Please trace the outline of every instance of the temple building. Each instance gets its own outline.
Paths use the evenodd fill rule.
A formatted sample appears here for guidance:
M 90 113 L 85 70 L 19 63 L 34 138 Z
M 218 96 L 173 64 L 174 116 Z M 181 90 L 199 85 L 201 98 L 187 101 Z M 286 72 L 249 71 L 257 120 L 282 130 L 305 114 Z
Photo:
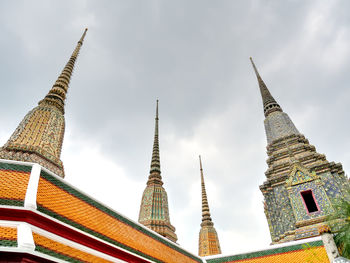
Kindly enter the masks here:
M 163 186 L 160 167 L 159 140 L 159 126 L 158 103 L 157 99 L 156 111 L 154 140 L 151 164 L 150 170 L 150 174 L 148 178 L 147 185 L 143 193 L 140 208 L 139 218 L 138 222 L 142 224 L 158 233 L 163 236 L 174 242 L 178 241 L 175 232 L 175 227 L 171 225 L 170 221 L 167 194 Z
M 201 183 L 202 199 L 202 220 L 201 227 L 199 235 L 199 253 L 198 251 L 199 256 L 207 256 L 212 255 L 221 254 L 221 250 L 219 241 L 218 236 L 211 218 L 208 201 L 205 186 L 203 171 L 202 165 L 201 156 L 199 156 L 200 166 Z
M 258 250 L 242 253 L 231 252 L 222 256 L 218 237 L 211 218 L 205 186 L 201 158 L 200 168 L 202 195 L 202 222 L 199 237 L 199 256 L 187 251 L 178 244 L 175 229 L 170 222 L 167 195 L 163 186 L 160 167 L 159 146 L 159 131 L 158 100 L 156 110 L 154 142 L 150 173 L 140 207 L 139 222 L 134 221 L 113 210 L 64 180 L 64 170 L 60 157 L 65 125 L 64 114 L 64 105 L 69 83 L 75 63 L 86 34 L 85 30 L 64 69 L 44 99 L 26 115 L 10 138 L 0 150 L 0 262 L 45 263 L 57 262 L 138 263 L 228 263 L 232 262 L 249 263 L 283 262 L 288 263 L 313 262 L 349 262 L 339 256 L 331 231 L 325 222 L 326 216 L 334 211 L 333 203 L 336 198 L 344 197 L 345 190 L 349 188 L 341 165 L 327 161 L 324 155 L 318 154 L 315 149 L 299 131 L 271 95 L 261 78 L 253 62 L 263 100 L 266 132 L 268 144 L 268 169 L 265 173 L 268 180 L 260 187 L 265 199 L 265 211 L 274 245 Z
M 272 96 L 261 77 L 252 59 L 250 57 L 257 78 L 262 98 L 265 118 L 264 122 L 267 140 L 268 168 L 265 174 L 267 179 L 260 187 L 264 197 L 265 211 L 273 244 L 302 239 L 319 235 L 318 228 L 324 224 L 328 215 L 333 213 L 335 200 L 339 198 L 350 198 L 346 193 L 350 186 L 340 163 L 329 162 L 324 155 L 317 152 L 314 146 L 309 144 L 308 139 L 299 132 L 292 121 Z

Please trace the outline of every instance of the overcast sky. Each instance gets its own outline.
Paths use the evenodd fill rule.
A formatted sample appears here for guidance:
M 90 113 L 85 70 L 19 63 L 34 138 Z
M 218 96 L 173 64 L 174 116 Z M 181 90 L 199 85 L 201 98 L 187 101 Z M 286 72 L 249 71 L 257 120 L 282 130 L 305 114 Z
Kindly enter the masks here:
M 264 118 L 258 84 L 248 57 L 253 57 L 262 77 L 273 95 L 298 128 L 329 161 L 341 162 L 346 172 L 350 169 L 349 109 L 350 93 L 349 85 L 350 59 L 350 1 L 280 1 L 264 0 L 220 1 L 188 0 L 166 1 L 0 1 L 0 71 L 1 85 L 0 144 L 5 143 L 24 116 L 50 89 L 72 52 L 85 27 L 89 29 L 75 67 L 66 103 L 66 129 L 62 157 L 68 182 L 133 220 L 137 221 L 142 194 L 148 177 L 152 150 L 156 99 L 159 99 L 161 169 L 165 188 L 168 194 L 171 223 L 175 226 L 179 245 L 197 255 L 201 215 L 200 177 L 198 155 L 202 155 L 203 166 L 210 209 L 224 254 L 232 254 L 268 246 L 271 241 L 263 209 L 263 198 L 258 187 L 265 181 L 266 161 L 266 140 L 263 122 Z

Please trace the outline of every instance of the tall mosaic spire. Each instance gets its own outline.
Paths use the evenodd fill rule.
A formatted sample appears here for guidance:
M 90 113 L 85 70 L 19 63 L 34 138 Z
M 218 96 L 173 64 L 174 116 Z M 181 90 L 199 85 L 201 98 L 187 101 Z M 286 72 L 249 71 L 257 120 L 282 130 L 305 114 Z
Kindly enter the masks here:
M 329 162 L 324 155 L 317 152 L 315 146 L 309 144 L 308 139 L 298 131 L 291 120 L 274 99 L 264 83 L 251 59 L 252 64 L 257 77 L 263 102 L 265 118 L 264 122 L 267 140 L 268 168 L 265 173 L 266 181 L 259 187 L 264 196 L 264 210 L 268 223 L 273 244 L 302 239 L 319 235 L 318 228 L 323 225 L 329 215 L 334 212 L 333 206 L 338 198 L 350 198 L 346 193 L 350 186 L 340 163 Z
M 68 87 L 74 67 L 76 59 L 78 55 L 87 31 L 86 28 L 83 34 L 76 46 L 69 60 L 56 81 L 44 99 L 39 102 L 37 107 L 31 110 L 24 118 L 4 146 L 0 148 L 0 158 L 22 161 L 35 162 L 45 167 L 59 176 L 64 177 L 64 170 L 62 162 L 60 159 L 61 151 L 64 135 L 65 126 L 64 111 L 64 104 Z
M 167 194 L 163 186 L 160 167 L 159 140 L 159 126 L 158 103 L 158 99 L 157 101 L 155 123 L 155 129 L 154 140 L 151 164 L 150 173 L 145 190 L 144 190 L 140 207 L 139 219 L 138 221 L 142 224 L 158 233 L 163 236 L 174 242 L 178 241 L 177 240 L 177 236 L 175 233 L 175 227 L 171 225 L 170 221 Z
M 219 241 L 218 236 L 211 218 L 207 197 L 205 186 L 203 171 L 202 165 L 201 156 L 199 156 L 200 168 L 201 181 L 202 201 L 202 220 L 201 227 L 199 235 L 199 253 L 198 251 L 199 256 L 206 256 L 218 254 L 221 254 L 221 250 Z

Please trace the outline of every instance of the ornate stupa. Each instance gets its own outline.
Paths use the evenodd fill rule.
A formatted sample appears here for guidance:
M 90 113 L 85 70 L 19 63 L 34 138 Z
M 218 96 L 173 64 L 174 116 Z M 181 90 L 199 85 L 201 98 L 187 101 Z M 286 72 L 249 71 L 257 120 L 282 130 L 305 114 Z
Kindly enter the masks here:
M 140 207 L 139 219 L 138 221 L 142 224 L 158 233 L 163 236 L 174 242 L 178 241 L 177 240 L 177 236 L 175 233 L 175 227 L 171 225 L 170 221 L 167 194 L 165 190 L 162 185 L 163 185 L 161 174 L 160 164 L 159 145 L 159 128 L 158 121 L 159 123 L 158 112 L 158 99 L 157 101 L 155 123 L 155 129 L 153 150 L 151 163 L 150 174 L 148 178 L 146 189 L 144 190 Z
M 0 159 L 5 159 L 38 163 L 59 176 L 64 177 L 64 170 L 62 162 L 60 158 L 65 129 L 64 106 L 68 87 L 75 63 L 87 31 L 86 29 L 78 42 L 68 62 L 49 92 L 38 104 L 38 106 L 28 112 L 4 146 L 0 148 Z
M 221 254 L 221 250 L 219 241 L 218 236 L 211 218 L 208 202 L 205 186 L 203 171 L 202 165 L 201 156 L 199 156 L 200 166 L 201 183 L 202 199 L 202 220 L 201 227 L 199 235 L 199 253 L 198 251 L 199 256 L 207 256 L 212 255 Z
M 264 196 L 264 206 L 273 244 L 302 239 L 319 235 L 318 229 L 326 220 L 328 215 L 334 212 L 333 205 L 337 199 L 345 197 L 346 191 L 350 187 L 340 163 L 329 162 L 324 155 L 317 152 L 315 146 L 311 145 L 304 135 L 300 133 L 290 118 L 282 109 L 273 97 L 262 79 L 252 59 L 250 58 L 258 81 L 262 99 L 265 118 L 264 122 L 267 140 L 268 168 L 265 173 L 266 181 L 259 187 Z

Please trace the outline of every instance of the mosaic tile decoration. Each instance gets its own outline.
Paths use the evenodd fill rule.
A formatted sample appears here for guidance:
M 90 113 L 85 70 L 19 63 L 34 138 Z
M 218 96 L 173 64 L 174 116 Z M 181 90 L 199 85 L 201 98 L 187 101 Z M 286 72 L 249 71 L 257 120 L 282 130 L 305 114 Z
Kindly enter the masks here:
M 142 199 L 140 207 L 139 219 L 139 223 L 145 226 L 163 236 L 174 242 L 178 241 L 175 232 L 175 228 L 170 222 L 168 202 L 167 194 L 164 188 L 160 185 L 155 184 L 151 184 L 146 187 L 143 193 Z
M 319 176 L 321 176 L 325 191 L 326 191 L 327 195 L 332 202 L 334 201 L 338 198 L 347 193 L 346 188 L 347 188 L 346 181 L 341 179 L 340 180 L 341 176 L 337 174 L 333 174 L 329 172 L 321 175 Z
M 55 106 L 43 106 L 38 106 L 33 109 L 27 114 L 6 143 L 0 150 L 0 158 L 22 161 L 38 162 L 45 167 L 53 172 L 62 176 L 63 174 L 63 165 L 60 159 L 61 150 L 64 136 L 65 124 L 64 115 Z M 37 155 L 37 161 L 33 155 L 33 153 Z
M 302 134 L 293 134 L 275 140 L 267 145 L 267 153 L 269 157 L 267 161 L 268 168 L 265 173 L 267 180 L 259 187 L 264 196 L 264 210 L 267 220 L 273 244 L 285 242 L 319 235 L 317 231 L 318 224 L 325 221 L 328 215 L 334 213 L 333 204 L 338 198 L 345 198 L 347 189 L 350 189 L 350 185 L 344 174 L 341 164 L 327 161 L 325 155 L 317 153 L 315 148 Z M 304 200 L 301 193 L 305 191 L 312 191 L 312 195 L 317 207 L 317 211 L 309 212 L 304 204 Z M 268 118 L 276 114 L 281 114 L 279 112 L 269 114 Z
M 212 226 L 206 226 L 201 228 L 199 235 L 199 253 L 198 253 L 200 256 L 204 256 L 220 254 L 221 250 L 219 241 L 217 233 L 214 227 Z
M 292 170 L 289 175 L 289 177 L 286 182 L 287 186 L 290 187 L 299 184 L 308 182 L 313 180 L 318 179 L 315 172 L 311 173 L 304 167 L 299 163 L 295 163 L 293 166 Z
M 176 246 L 171 242 L 163 239 L 134 223 L 83 194 L 43 171 L 42 171 L 39 183 L 37 199 L 38 210 L 48 215 L 79 229 L 117 246 L 156 262 L 172 262 L 176 263 L 189 262 L 201 262 L 201 259 L 187 252 Z
M 1 184 L 0 191 L 0 205 L 23 206 L 27 187 L 29 179 L 31 168 L 30 166 L 19 165 L 13 164 L 4 163 L 0 163 L 0 180 Z
M 23 120 L 12 135 L 9 140 L 5 145 L 6 148 L 11 148 L 25 150 L 37 151 L 45 157 L 54 162 L 59 162 L 59 160 L 65 125 L 63 114 L 54 107 L 42 106 L 37 106 L 26 115 Z
M 33 231 L 33 237 L 35 244 L 35 250 L 42 253 L 56 258 L 70 262 L 81 263 L 87 262 L 102 263 L 111 263 L 111 261 L 105 259 L 86 252 L 80 250 L 54 240 L 39 234 Z
M 8 247 L 8 246 L 12 247 L 16 247 L 17 245 L 17 228 L 15 227 L 0 226 L 0 246 L 4 246 Z
M 151 185 L 146 187 L 143 193 L 140 211 L 139 217 L 139 221 L 156 220 L 162 220 L 170 222 L 168 207 L 168 203 L 167 194 L 165 190 L 162 186 L 158 185 Z
M 288 193 L 284 185 L 280 185 L 273 188 L 273 190 L 265 194 L 265 200 L 266 204 L 265 209 L 266 217 L 267 215 L 272 241 L 289 231 L 293 231 L 295 228 L 296 219 L 293 213 L 293 210 Z
M 326 263 L 330 263 L 325 249 L 323 245 L 322 241 L 314 241 L 306 244 L 301 244 L 278 248 L 265 250 L 237 255 L 229 256 L 207 259 L 207 263 L 228 263 L 233 262 L 256 263 L 270 263 L 274 262 L 293 263 L 304 263 L 311 262 Z
M 273 142 L 275 140 L 294 134 L 300 134 L 294 124 L 286 113 L 277 111 L 268 115 L 264 121 L 265 128 L 267 139 L 268 144 Z

